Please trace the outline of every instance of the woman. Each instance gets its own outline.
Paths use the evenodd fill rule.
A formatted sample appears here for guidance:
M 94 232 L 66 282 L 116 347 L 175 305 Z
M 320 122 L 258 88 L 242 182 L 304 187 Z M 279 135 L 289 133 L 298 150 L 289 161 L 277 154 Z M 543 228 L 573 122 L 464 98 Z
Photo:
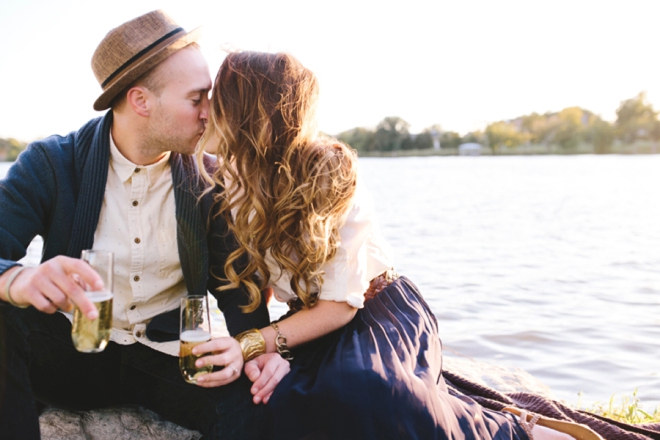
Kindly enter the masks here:
M 485 410 L 468 397 L 450 395 L 441 377 L 441 345 L 434 316 L 414 285 L 407 278 L 393 276 L 388 248 L 379 232 L 369 194 L 359 180 L 355 153 L 342 143 L 319 135 L 314 121 L 318 88 L 316 77 L 290 55 L 246 52 L 229 54 L 221 66 L 214 85 L 209 124 L 201 145 L 218 156 L 218 170 L 206 179 L 222 188 L 217 215 L 225 215 L 239 247 L 230 255 L 224 269 L 229 288 L 243 285 L 251 295 L 247 313 L 263 301 L 261 292 L 271 285 L 276 299 L 288 303 L 291 312 L 270 327 L 248 331 L 236 337 L 240 347 L 202 358 L 197 362 L 229 366 L 225 370 L 207 375 L 205 386 L 230 379 L 234 371 L 241 371 L 243 361 L 264 352 L 277 352 L 291 360 L 291 371 L 266 400 L 271 411 L 270 430 L 272 438 L 346 438 L 367 439 L 400 438 L 570 439 L 568 435 L 523 422 L 511 414 Z M 198 349 L 202 353 L 220 349 L 212 342 Z

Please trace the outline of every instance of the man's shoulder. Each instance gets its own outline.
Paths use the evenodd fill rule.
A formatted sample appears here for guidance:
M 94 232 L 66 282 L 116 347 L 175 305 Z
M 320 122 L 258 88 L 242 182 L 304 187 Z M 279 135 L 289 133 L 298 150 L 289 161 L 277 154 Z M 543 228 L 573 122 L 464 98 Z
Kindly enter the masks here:
M 26 152 L 30 151 L 34 153 L 38 152 L 48 157 L 63 155 L 65 156 L 72 155 L 75 151 L 76 147 L 82 144 L 92 143 L 91 141 L 101 128 L 106 117 L 102 116 L 89 121 L 80 128 L 65 135 L 53 135 L 30 143 L 27 148 Z

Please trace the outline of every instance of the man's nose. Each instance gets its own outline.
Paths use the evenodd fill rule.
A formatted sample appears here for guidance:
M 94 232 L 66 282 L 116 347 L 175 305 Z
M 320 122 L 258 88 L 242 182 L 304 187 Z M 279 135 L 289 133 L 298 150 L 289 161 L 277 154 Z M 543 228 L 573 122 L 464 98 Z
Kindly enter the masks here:
M 202 100 L 201 104 L 201 108 L 199 116 L 199 118 L 205 121 L 205 122 L 208 120 L 210 107 L 209 98 L 205 96 Z

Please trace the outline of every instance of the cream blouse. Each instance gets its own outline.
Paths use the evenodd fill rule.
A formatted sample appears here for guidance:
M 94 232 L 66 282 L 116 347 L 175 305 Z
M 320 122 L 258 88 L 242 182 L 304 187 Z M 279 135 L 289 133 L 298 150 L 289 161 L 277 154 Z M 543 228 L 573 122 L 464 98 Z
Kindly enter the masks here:
M 356 308 L 362 308 L 364 304 L 364 294 L 369 286 L 370 281 L 378 275 L 393 267 L 391 256 L 392 250 L 381 234 L 371 194 L 358 178 L 352 206 L 345 216 L 345 224 L 339 229 L 340 243 L 334 257 L 323 265 L 323 286 L 313 286 L 312 292 L 320 292 L 319 299 L 347 303 Z M 286 302 L 297 298 L 290 286 L 291 277 L 289 273 L 281 270 L 269 251 L 264 258 L 270 272 L 268 283 L 273 289 L 275 298 L 279 301 Z

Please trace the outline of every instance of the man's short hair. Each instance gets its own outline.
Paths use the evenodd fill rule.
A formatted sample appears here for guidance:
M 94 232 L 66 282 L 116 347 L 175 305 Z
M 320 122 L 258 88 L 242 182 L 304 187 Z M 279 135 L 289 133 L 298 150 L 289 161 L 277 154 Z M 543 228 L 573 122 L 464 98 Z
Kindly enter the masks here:
M 126 97 L 129 90 L 134 87 L 139 86 L 146 88 L 157 96 L 160 96 L 166 84 L 159 68 L 163 62 L 153 67 L 128 86 L 114 98 L 110 105 L 111 109 L 115 110 L 120 108 L 126 100 Z M 186 47 L 200 48 L 199 43 L 193 42 Z

